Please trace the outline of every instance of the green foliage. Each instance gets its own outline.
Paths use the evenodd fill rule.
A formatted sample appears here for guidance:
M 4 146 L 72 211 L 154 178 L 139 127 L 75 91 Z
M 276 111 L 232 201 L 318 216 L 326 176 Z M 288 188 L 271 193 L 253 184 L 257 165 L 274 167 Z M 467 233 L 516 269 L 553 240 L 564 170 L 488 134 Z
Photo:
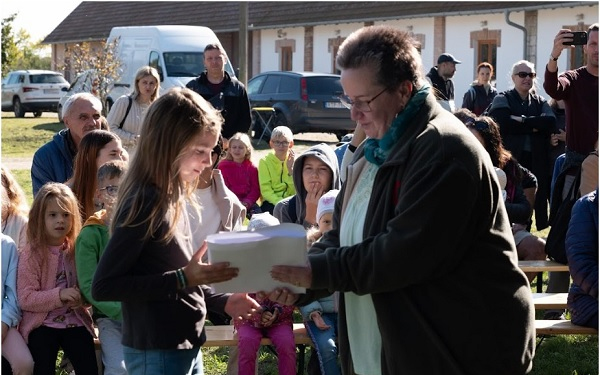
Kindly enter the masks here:
M 2 19 L 1 26 L 2 24 L 1 41 L 1 60 L 2 62 L 1 67 L 2 77 L 6 76 L 12 69 L 13 63 L 17 58 L 19 52 L 15 41 L 15 37 L 13 33 L 12 27 L 12 23 L 18 14 L 14 14 L 6 18 Z
M 50 56 L 44 56 L 44 51 L 45 47 L 39 42 L 32 42 L 30 34 L 26 30 L 21 29 L 15 34 L 12 28 L 12 23 L 17 14 L 2 20 L 2 75 L 4 76 L 9 72 L 13 70 L 24 69 L 42 69 L 47 70 L 51 69 L 51 60 Z
M 91 44 L 87 42 L 78 43 L 66 50 L 64 64 L 58 68 L 62 70 L 72 69 L 77 75 L 88 70 L 92 70 L 95 74 L 92 80 L 92 85 L 91 92 L 100 98 L 103 104 L 104 116 L 108 109 L 106 100 L 111 89 L 115 81 L 119 79 L 122 73 L 122 64 L 117 53 L 120 38 L 118 38 L 110 42 L 102 42 L 100 49 L 92 48 Z

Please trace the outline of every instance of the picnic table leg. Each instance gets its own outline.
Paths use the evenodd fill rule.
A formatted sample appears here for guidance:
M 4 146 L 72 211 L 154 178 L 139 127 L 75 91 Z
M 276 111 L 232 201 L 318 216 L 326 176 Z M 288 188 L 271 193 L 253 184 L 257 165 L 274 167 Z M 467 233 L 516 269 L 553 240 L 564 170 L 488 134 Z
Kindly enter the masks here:
M 542 293 L 543 281 L 543 272 L 538 272 L 537 276 L 536 277 L 537 287 L 537 291 L 538 293 Z
M 298 358 L 298 364 L 297 375 L 303 375 L 304 373 L 305 357 L 305 353 L 306 345 L 302 344 L 298 345 L 300 352 Z

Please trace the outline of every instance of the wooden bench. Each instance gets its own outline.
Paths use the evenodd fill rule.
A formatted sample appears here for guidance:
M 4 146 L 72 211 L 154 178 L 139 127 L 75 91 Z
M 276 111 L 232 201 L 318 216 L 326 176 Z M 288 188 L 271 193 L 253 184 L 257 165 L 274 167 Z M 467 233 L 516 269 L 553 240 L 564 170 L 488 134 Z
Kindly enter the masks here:
M 229 325 L 230 326 L 205 326 L 205 330 L 207 339 L 203 346 L 204 347 L 214 347 L 237 346 L 238 342 L 237 336 L 233 330 L 233 326 Z M 305 351 L 307 344 L 309 347 L 312 343 L 310 336 L 307 334 L 306 329 L 303 323 L 293 323 L 293 330 L 295 343 L 299 350 L 297 361 L 297 372 L 299 375 L 304 373 L 305 355 Z M 261 345 L 272 345 L 270 338 L 263 337 L 261 341 Z
M 537 292 L 540 293 L 543 291 L 542 286 L 542 272 L 569 272 L 568 266 L 558 262 L 551 260 L 539 260 L 529 261 L 521 260 L 517 262 L 519 267 L 523 272 L 537 272 Z
M 567 303 L 568 293 L 532 293 L 535 309 L 567 309 Z
M 233 326 L 229 325 L 222 326 L 205 326 L 206 340 L 202 347 L 220 347 L 237 346 L 238 342 L 237 336 L 233 330 Z M 311 337 L 307 334 L 306 329 L 303 323 L 293 323 L 293 330 L 295 343 L 299 350 L 298 361 L 298 374 L 304 373 L 305 355 L 306 346 L 312 345 Z M 272 345 L 270 338 L 262 338 L 261 345 Z M 101 350 L 100 341 L 96 337 L 95 342 L 96 350 Z M 98 332 L 96 328 L 96 336 Z
M 536 320 L 535 323 L 536 335 L 570 335 L 574 334 L 595 335 L 599 334 L 597 330 L 593 328 L 578 326 L 573 324 L 568 320 Z
M 568 272 L 569 270 L 568 265 L 567 265 L 550 260 L 541 260 L 529 261 L 519 260 L 518 265 L 521 270 L 525 272 L 542 272 L 546 271 L 557 272 Z

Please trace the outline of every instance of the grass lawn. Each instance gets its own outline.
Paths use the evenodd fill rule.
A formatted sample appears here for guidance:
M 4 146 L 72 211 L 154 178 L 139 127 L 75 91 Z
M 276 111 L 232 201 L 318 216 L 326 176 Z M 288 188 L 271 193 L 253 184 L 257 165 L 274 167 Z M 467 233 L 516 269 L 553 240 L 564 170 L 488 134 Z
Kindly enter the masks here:
M 598 374 L 598 336 L 589 336 L 571 335 L 569 336 L 557 336 L 544 338 L 543 342 L 537 348 L 531 375 L 593 375 Z M 36 149 L 51 139 L 58 130 L 63 128 L 63 124 L 59 123 L 56 117 L 24 118 L 14 118 L 13 113 L 2 113 L 2 158 L 31 158 Z M 228 348 L 203 348 L 205 375 L 214 375 L 226 373 L 228 354 Z M 276 357 L 265 349 L 261 347 L 258 373 L 265 375 L 278 374 Z M 31 200 L 31 184 L 30 171 L 21 169 L 12 171 Z M 299 153 L 310 144 L 297 141 L 294 147 Z M 265 142 L 261 142 L 256 154 L 269 151 Z M 539 232 L 533 231 L 535 235 L 546 238 L 548 229 Z M 489 337 L 491 351 L 494 344 L 494 337 Z M 545 273 L 543 283 L 547 285 L 547 273 Z M 538 318 L 541 319 L 542 312 L 537 310 Z M 531 286 L 535 292 L 536 280 Z

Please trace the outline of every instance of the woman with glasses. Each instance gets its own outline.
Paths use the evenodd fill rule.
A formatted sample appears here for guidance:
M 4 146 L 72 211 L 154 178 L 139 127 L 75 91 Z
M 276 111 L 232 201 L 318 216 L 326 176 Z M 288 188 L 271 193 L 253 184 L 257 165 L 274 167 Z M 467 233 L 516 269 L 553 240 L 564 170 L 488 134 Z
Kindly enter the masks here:
M 85 135 L 82 139 L 75 159 L 73 176 L 66 184 L 70 187 L 80 203 L 82 219 L 84 222 L 98 210 L 102 208 L 95 196 L 98 182 L 97 177 L 97 172 L 101 165 L 109 161 L 116 160 L 129 160 L 128 154 L 122 146 L 119 136 L 107 130 L 93 130 Z
M 525 374 L 531 367 L 535 344 L 534 311 L 528 281 L 517 265 L 517 255 L 493 165 L 483 149 L 460 121 L 439 105 L 423 74 L 422 61 L 414 40 L 408 33 L 388 26 L 372 26 L 360 29 L 349 36 L 340 47 L 336 58 L 345 95 L 344 101 L 351 106 L 351 117 L 365 132 L 367 138 L 357 149 L 347 171 L 347 177 L 336 200 L 332 229 L 309 249 L 309 267 L 275 266 L 270 273 L 274 279 L 308 288 L 306 294 L 296 295 L 283 287 L 267 293 L 272 300 L 303 305 L 333 291 L 339 291 L 339 346 L 343 373 L 372 374 Z M 466 318 L 469 324 L 458 324 Z M 490 326 L 489 321 L 502 323 Z
M 536 228 L 542 230 L 548 226 L 548 217 L 547 208 L 550 195 L 550 177 L 552 172 L 549 168 L 549 155 L 551 144 L 551 135 L 556 133 L 556 119 L 553 111 L 545 99 L 536 93 L 536 76 L 534 64 L 528 61 L 522 60 L 513 64 L 511 76 L 514 88 L 498 94 L 493 100 L 489 110 L 489 116 L 493 117 L 499 126 L 503 144 L 522 165 L 534 173 L 538 180 L 538 190 L 535 196 L 534 208 Z

